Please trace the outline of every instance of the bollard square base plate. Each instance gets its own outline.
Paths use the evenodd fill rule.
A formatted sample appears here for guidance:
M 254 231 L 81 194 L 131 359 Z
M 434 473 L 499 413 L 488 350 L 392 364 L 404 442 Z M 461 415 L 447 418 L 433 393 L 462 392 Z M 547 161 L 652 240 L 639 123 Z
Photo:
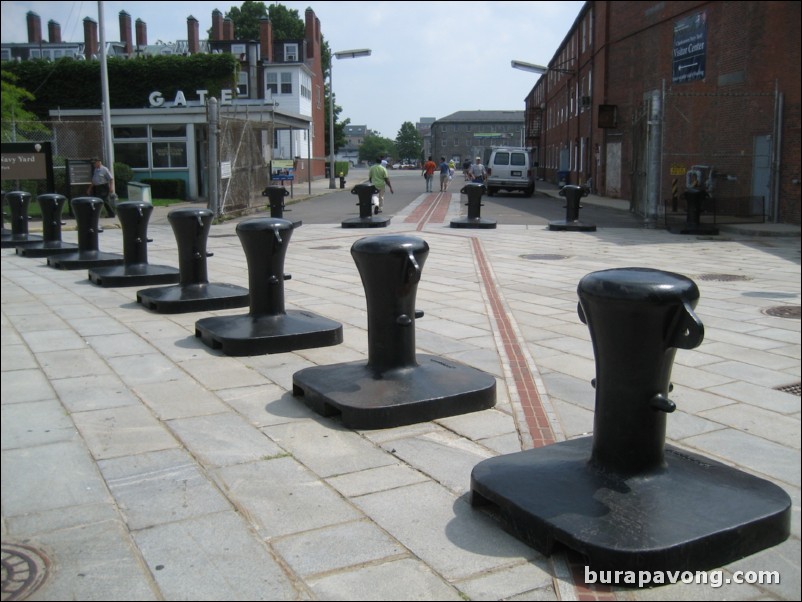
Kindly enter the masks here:
M 45 257 L 62 254 L 78 252 L 79 248 L 76 244 L 59 241 L 43 241 L 39 243 L 16 247 L 16 254 L 25 257 Z
M 144 289 L 137 292 L 137 302 L 141 304 L 148 309 L 165 314 L 240 308 L 249 305 L 249 290 L 235 285 L 211 283 L 200 283 L 198 284 L 181 285 Z
M 598 227 L 594 224 L 588 224 L 578 221 L 557 220 L 558 221 L 549 222 L 549 230 L 558 231 L 596 231 Z
M 349 218 L 341 222 L 342 228 L 375 228 L 388 226 L 391 220 L 391 217 L 374 216 Z
M 472 218 L 465 217 L 461 218 L 457 218 L 450 221 L 450 227 L 455 228 L 464 228 L 487 229 L 494 229 L 498 226 L 496 221 L 483 218 Z
M 70 270 L 88 269 L 106 266 L 122 265 L 124 262 L 124 257 L 118 254 L 108 253 L 95 250 L 81 251 L 65 254 L 61 254 L 48 256 L 47 261 L 48 265 L 57 269 Z
M 214 349 L 219 349 L 225 354 L 231 356 L 246 356 L 288 352 L 293 350 L 331 346 L 343 343 L 342 324 L 309 312 L 290 310 L 284 314 L 274 315 L 263 315 L 223 316 L 204 318 L 196 322 L 195 333 L 205 344 Z
M 719 235 L 719 230 L 716 226 L 701 224 L 699 225 L 689 225 L 673 226 L 669 228 L 669 231 L 674 234 L 693 235 Z
M 307 368 L 293 374 L 293 395 L 303 398 L 305 404 L 323 416 L 340 415 L 344 426 L 356 429 L 380 429 L 424 422 L 439 418 L 469 413 L 494 407 L 496 400 L 496 379 L 491 375 L 448 359 L 427 355 L 417 355 L 418 366 L 392 369 L 378 374 L 363 361 Z
M 10 248 L 20 246 L 25 246 L 33 244 L 39 244 L 43 242 L 43 238 L 37 235 L 21 234 L 10 234 L 8 237 L 4 236 L 1 242 L 1 248 Z
M 93 269 L 89 271 L 89 278 L 92 283 L 104 287 L 119 287 L 165 284 L 175 284 L 179 282 L 180 276 L 179 271 L 175 268 L 166 266 L 150 265 L 146 263 L 122 265 Z
M 665 450 L 666 468 L 628 478 L 589 467 L 592 437 L 586 437 L 482 461 L 473 468 L 471 479 L 472 505 L 493 507 L 508 531 L 547 556 L 558 543 L 583 555 L 593 569 L 633 571 L 662 571 L 707 570 L 719 567 L 782 542 L 789 536 L 791 499 L 783 490 L 772 483 L 698 455 L 669 446 Z

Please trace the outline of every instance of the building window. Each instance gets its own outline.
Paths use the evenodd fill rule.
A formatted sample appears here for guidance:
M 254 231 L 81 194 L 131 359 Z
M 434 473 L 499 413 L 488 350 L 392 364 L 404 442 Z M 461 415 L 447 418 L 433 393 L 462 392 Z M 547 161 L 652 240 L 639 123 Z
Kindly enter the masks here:
M 266 97 L 270 97 L 274 95 L 278 94 L 278 74 L 275 72 L 268 72 L 266 75 L 266 80 L 265 84 L 266 90 Z
M 123 163 L 134 169 L 140 168 L 145 169 L 149 168 L 148 153 L 148 145 L 145 141 L 138 143 L 114 143 L 115 162 Z
M 286 62 L 296 62 L 299 60 L 298 47 L 298 43 L 284 43 L 284 58 Z
M 153 159 L 153 168 L 170 168 L 187 167 L 186 146 L 185 142 L 163 142 L 155 143 L 152 144 Z
M 248 98 L 248 73 L 245 71 L 240 71 L 238 75 L 237 92 L 237 96 Z
M 186 126 L 178 124 L 174 125 L 155 125 L 151 126 L 151 136 L 154 138 L 185 138 L 186 134 Z
M 302 98 L 305 98 L 311 102 L 312 97 L 311 86 L 311 79 L 308 74 L 303 73 L 301 76 L 301 81 L 300 85 Z
M 292 81 L 292 72 L 281 72 L 281 94 L 292 94 L 293 90 Z
M 113 128 L 115 160 L 127 164 L 133 169 L 186 168 L 188 164 L 187 158 L 186 131 L 186 126 L 181 124 L 163 124 L 150 126 L 117 126 Z

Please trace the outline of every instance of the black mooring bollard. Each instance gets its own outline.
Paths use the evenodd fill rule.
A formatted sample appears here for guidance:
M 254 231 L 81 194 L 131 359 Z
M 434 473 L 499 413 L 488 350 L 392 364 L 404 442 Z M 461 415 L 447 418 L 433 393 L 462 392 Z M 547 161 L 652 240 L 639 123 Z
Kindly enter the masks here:
M 41 236 L 29 234 L 29 224 L 30 218 L 28 214 L 31 197 L 30 193 L 22 191 L 10 191 L 5 194 L 5 199 L 11 214 L 11 234 L 2 238 L 2 248 L 7 248 L 19 246 L 26 246 L 30 244 L 38 243 L 43 240 Z
M 584 223 L 579 220 L 580 200 L 583 197 L 588 196 L 588 189 L 582 186 L 572 185 L 565 185 L 559 190 L 559 195 L 566 197 L 566 216 L 565 220 L 558 220 L 549 222 L 549 229 L 561 231 L 596 231 L 596 225 Z
M 649 571 L 709 570 L 785 541 L 790 532 L 790 498 L 779 486 L 688 451 L 665 445 L 666 415 L 674 410 L 669 383 L 676 348 L 691 349 L 702 343 L 704 328 L 694 311 L 699 295 L 696 285 L 685 276 L 646 268 L 629 268 L 594 272 L 583 278 L 578 287 L 580 319 L 589 326 L 596 361 L 594 435 L 484 461 L 473 469 L 471 483 L 473 505 L 494 504 L 515 535 L 543 553 L 550 554 L 557 541 L 586 556 L 591 567 L 608 570 Z
M 0 201 L 2 205 L 0 213 L 0 218 L 2 221 L 2 228 L 1 235 L 3 241 L 11 236 L 11 231 L 5 228 L 5 223 L 6 225 L 5 219 L 6 215 L 5 211 L 6 203 L 5 194 L 6 196 L 6 191 L 0 191 Z
M 460 191 L 461 194 L 466 194 L 468 198 L 468 216 L 451 220 L 450 227 L 455 228 L 471 228 L 492 229 L 497 227 L 497 222 L 494 220 L 485 219 L 481 217 L 481 200 L 485 190 L 484 184 L 476 183 L 471 183 L 465 185 Z
M 102 230 L 99 226 L 99 217 L 103 203 L 102 199 L 95 197 L 78 197 L 71 200 L 71 205 L 76 218 L 78 237 L 78 251 L 48 256 L 47 261 L 51 267 L 68 270 L 85 269 L 107 266 L 121 265 L 124 261 L 123 255 L 101 252 L 99 248 L 99 235 Z
M 147 308 L 160 313 L 178 313 L 237 308 L 248 305 L 249 299 L 248 289 L 234 285 L 214 283 L 209 283 L 207 267 L 207 242 L 213 217 L 213 211 L 206 209 L 185 208 L 171 211 L 168 215 L 168 219 L 173 229 L 177 243 L 179 259 L 179 285 L 144 289 L 137 292 L 137 301 Z
M 46 257 L 52 255 L 70 253 L 78 250 L 78 245 L 71 243 L 62 242 L 61 215 L 67 198 L 63 195 L 52 193 L 38 195 L 37 200 L 41 210 L 43 234 L 41 242 L 18 246 L 16 250 L 17 255 L 28 257 Z
M 248 266 L 250 298 L 250 311 L 248 315 L 211 317 L 198 320 L 195 326 L 196 336 L 201 338 L 205 344 L 230 356 L 256 355 L 335 345 L 342 342 L 342 325 L 307 311 L 285 310 L 284 281 L 291 277 L 284 273 L 284 261 L 294 226 L 287 220 L 271 218 L 258 218 L 239 223 L 236 229 L 243 246 Z
M 364 238 L 353 244 L 351 251 L 365 288 L 368 318 L 368 360 L 335 365 L 310 367 L 295 373 L 293 377 L 293 394 L 302 398 L 305 403 L 324 416 L 340 414 L 344 426 L 363 429 L 385 428 L 421 422 L 486 409 L 495 406 L 496 382 L 493 376 L 471 367 L 440 357 L 415 354 L 415 321 L 424 314 L 415 309 L 417 287 L 429 249 L 428 244 L 420 238 L 390 235 Z
M 116 204 L 117 214 L 122 226 L 124 262 L 122 266 L 113 266 L 90 269 L 89 278 L 94 284 L 105 287 L 139 286 L 153 284 L 173 284 L 179 282 L 179 271 L 173 267 L 148 264 L 147 247 L 149 240 L 147 235 L 148 223 L 154 207 L 151 203 L 140 201 L 127 201 Z
M 351 191 L 351 194 L 358 195 L 359 218 L 349 218 L 341 222 L 342 228 L 354 228 L 363 227 L 368 228 L 385 227 L 390 223 L 391 218 L 373 214 L 372 196 L 379 192 L 371 183 L 365 183 L 354 186 Z
M 685 224 L 669 228 L 672 233 L 706 235 L 715 235 L 719 234 L 719 229 L 714 225 L 701 223 L 702 204 L 708 197 L 707 191 L 703 189 L 693 187 L 685 190 L 683 196 L 686 202 L 686 209 L 687 211 Z
M 284 200 L 290 193 L 288 189 L 282 186 L 268 186 L 263 190 L 262 195 L 268 197 L 269 201 L 270 214 L 271 218 L 284 219 L 284 212 L 290 212 L 291 210 L 287 209 Z M 294 228 L 299 228 L 302 224 L 302 220 L 292 221 Z

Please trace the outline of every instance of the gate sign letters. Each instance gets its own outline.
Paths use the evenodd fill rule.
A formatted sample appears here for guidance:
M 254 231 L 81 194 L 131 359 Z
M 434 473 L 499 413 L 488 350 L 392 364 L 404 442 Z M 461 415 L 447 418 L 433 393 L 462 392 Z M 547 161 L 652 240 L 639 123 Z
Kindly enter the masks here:
M 674 25 L 672 83 L 683 83 L 705 78 L 706 46 L 706 13 L 702 12 L 677 21 Z

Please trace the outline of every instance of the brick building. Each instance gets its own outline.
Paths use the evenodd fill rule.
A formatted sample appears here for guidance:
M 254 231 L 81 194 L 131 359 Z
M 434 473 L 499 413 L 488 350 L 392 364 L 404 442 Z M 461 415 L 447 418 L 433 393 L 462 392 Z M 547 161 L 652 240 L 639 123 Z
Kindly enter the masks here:
M 570 183 L 587 183 L 603 195 L 631 199 L 633 209 L 656 223 L 669 199 L 676 199 L 696 175 L 722 207 L 751 214 L 762 213 L 767 221 L 800 224 L 800 2 L 600 2 L 588 1 L 526 99 L 526 145 L 533 147 L 540 177 L 556 182 L 559 172 L 567 172 Z

